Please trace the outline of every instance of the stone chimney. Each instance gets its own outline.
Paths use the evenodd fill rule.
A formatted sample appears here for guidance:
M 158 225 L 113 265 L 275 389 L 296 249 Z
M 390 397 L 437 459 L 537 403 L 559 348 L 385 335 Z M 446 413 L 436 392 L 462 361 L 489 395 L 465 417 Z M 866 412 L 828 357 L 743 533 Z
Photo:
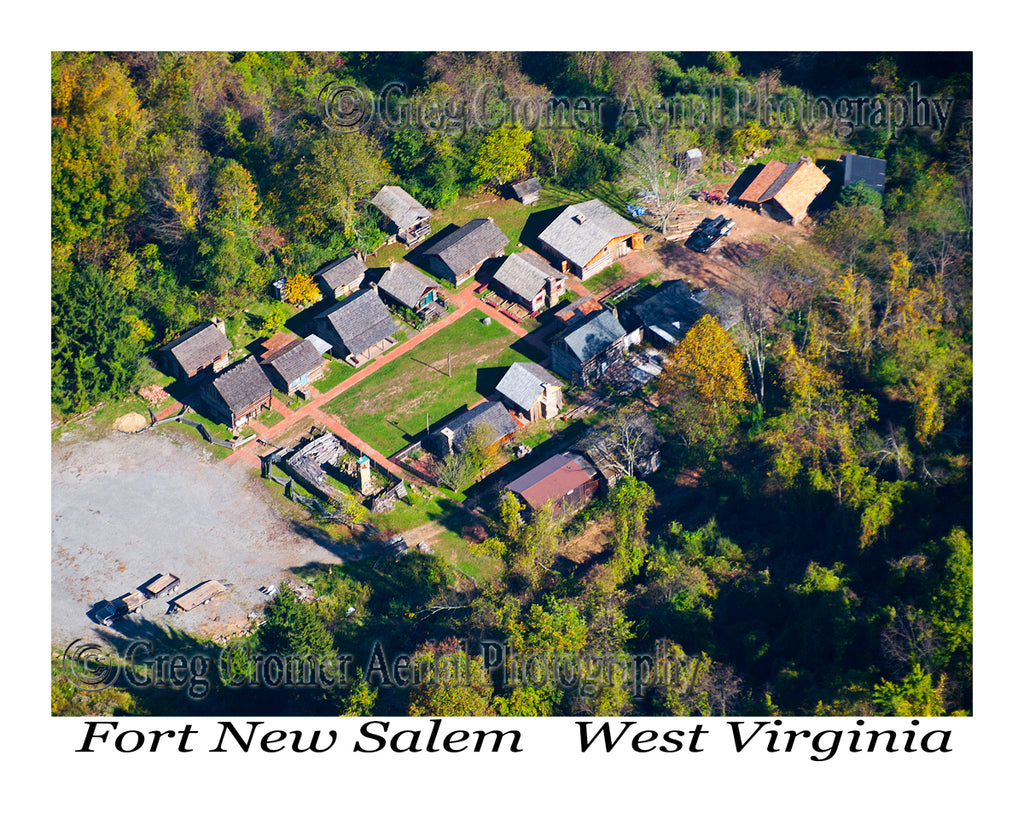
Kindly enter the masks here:
M 547 382 L 543 382 L 542 385 L 541 401 L 542 405 L 542 418 L 549 419 L 556 417 L 559 409 L 558 400 L 560 392 L 559 388 Z
M 226 329 L 226 325 L 225 320 L 219 317 L 213 316 L 211 320 L 215 327 L 219 330 L 226 336 L 227 334 Z

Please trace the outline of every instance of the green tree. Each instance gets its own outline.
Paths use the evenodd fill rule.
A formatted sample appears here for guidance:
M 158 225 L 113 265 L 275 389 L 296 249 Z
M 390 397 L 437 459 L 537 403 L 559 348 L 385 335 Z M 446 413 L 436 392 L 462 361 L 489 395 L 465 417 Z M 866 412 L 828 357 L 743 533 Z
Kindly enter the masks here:
M 532 158 L 529 148 L 533 133 L 522 128 L 518 123 L 514 125 L 506 123 L 489 132 L 481 144 L 476 156 L 473 172 L 480 179 L 498 188 L 525 175 Z

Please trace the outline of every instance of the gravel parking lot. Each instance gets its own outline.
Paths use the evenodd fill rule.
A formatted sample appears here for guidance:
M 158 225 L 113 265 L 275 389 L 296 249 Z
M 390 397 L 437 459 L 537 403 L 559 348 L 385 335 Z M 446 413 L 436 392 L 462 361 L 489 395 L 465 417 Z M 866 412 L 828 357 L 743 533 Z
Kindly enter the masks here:
M 178 595 L 211 578 L 227 586 L 227 594 L 188 613 L 168 615 L 170 596 L 151 600 L 131 620 L 143 618 L 157 625 L 212 636 L 231 634 L 248 624 L 248 615 L 268 601 L 258 588 L 287 579 L 292 569 L 312 563 L 339 563 L 331 549 L 304 534 L 277 511 L 266 486 L 242 463 L 226 465 L 200 446 L 156 430 L 132 436 L 114 432 L 100 439 L 55 443 L 51 451 L 52 501 L 51 637 L 55 646 L 108 631 L 88 617 L 95 603 L 131 592 L 157 574 L 170 571 L 181 579 Z M 127 632 L 134 624 L 114 622 L 111 632 Z

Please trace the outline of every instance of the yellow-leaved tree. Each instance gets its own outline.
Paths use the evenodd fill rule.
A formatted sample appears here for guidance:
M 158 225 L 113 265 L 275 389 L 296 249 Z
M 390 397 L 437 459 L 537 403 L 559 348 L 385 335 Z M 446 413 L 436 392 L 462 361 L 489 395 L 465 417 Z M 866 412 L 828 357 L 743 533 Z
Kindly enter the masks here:
M 283 289 L 283 294 L 286 301 L 293 305 L 312 304 L 320 299 L 320 292 L 313 276 L 307 273 L 295 273 L 286 280 Z
M 742 354 L 714 316 L 705 315 L 693 325 L 684 338 L 672 349 L 660 382 L 659 391 L 687 445 L 710 456 L 721 447 L 738 423 L 741 412 L 753 398 L 748 386 Z

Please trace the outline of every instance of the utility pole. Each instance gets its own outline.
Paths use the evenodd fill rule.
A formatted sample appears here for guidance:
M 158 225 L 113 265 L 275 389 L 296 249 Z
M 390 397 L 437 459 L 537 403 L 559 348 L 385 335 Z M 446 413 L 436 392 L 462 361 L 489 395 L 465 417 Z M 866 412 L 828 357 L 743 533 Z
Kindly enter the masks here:
M 451 378 L 451 354 L 449 350 L 448 355 L 448 377 Z
M 427 418 L 426 429 L 426 434 L 429 435 L 430 433 L 430 422 L 429 413 L 427 413 L 426 418 Z

